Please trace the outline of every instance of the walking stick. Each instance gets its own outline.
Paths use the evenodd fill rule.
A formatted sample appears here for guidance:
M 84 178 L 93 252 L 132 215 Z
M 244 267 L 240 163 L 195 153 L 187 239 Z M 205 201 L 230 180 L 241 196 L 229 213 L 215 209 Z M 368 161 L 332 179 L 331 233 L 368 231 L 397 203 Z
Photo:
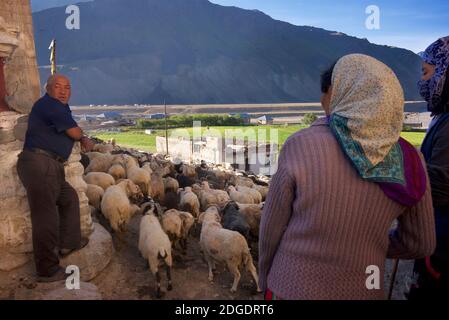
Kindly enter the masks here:
M 395 259 L 392 273 L 390 283 L 388 298 L 388 300 L 391 300 L 394 287 L 394 285 L 398 269 L 399 261 L 399 259 Z

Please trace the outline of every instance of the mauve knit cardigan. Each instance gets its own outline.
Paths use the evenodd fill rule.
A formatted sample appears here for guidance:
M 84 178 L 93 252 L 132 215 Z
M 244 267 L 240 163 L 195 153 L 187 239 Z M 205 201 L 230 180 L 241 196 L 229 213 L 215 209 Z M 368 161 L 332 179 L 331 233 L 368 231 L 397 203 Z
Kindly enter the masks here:
M 278 170 L 272 179 L 261 219 L 259 243 L 259 265 L 260 285 L 263 290 L 269 289 L 282 299 L 384 299 L 384 266 L 386 258 L 415 259 L 432 254 L 435 248 L 435 229 L 430 184 L 420 203 L 410 210 L 387 198 L 378 185 L 361 179 L 353 166 L 343 152 L 324 119 L 320 119 L 309 128 L 296 133 L 287 140 L 280 154 Z M 366 271 L 371 264 L 380 268 L 380 289 L 368 290 L 366 286 L 368 275 Z M 399 225 L 394 232 L 388 232 L 396 218 Z

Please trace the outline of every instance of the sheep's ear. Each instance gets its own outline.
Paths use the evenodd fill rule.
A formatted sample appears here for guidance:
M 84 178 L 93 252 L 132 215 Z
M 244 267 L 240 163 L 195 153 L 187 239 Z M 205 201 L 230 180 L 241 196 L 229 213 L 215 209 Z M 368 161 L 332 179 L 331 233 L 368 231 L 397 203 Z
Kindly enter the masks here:
M 131 180 L 128 180 L 127 183 L 127 191 L 130 192 L 132 191 L 132 187 Z
M 204 219 L 205 213 L 206 212 L 202 212 L 198 217 L 198 223 L 201 224 L 202 224 Z
M 153 204 L 151 202 L 147 202 L 141 205 L 141 211 L 142 215 L 145 215 L 147 211 L 151 210 L 149 208 L 150 206 L 151 208 Z
M 186 214 L 185 214 L 181 212 L 180 212 L 179 216 L 183 223 L 186 219 L 187 219 L 187 218 Z
M 154 211 L 157 216 L 162 217 L 162 216 L 164 212 L 164 209 L 165 208 L 161 207 L 159 203 L 155 203 L 154 206 Z

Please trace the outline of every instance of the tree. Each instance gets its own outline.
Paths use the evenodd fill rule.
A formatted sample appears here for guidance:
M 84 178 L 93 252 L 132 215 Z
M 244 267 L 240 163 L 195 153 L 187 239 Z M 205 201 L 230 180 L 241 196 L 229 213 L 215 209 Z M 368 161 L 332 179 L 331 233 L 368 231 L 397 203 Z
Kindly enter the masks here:
M 306 125 L 310 125 L 315 121 L 317 120 L 317 116 L 315 114 L 311 113 L 307 113 L 307 115 L 306 113 L 303 119 L 303 123 Z

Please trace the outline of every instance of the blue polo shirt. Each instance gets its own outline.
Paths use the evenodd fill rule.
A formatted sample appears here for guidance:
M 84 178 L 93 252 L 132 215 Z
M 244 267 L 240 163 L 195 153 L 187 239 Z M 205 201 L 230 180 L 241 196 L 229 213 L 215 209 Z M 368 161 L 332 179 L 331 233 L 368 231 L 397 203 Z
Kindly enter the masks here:
M 69 159 L 75 141 L 69 137 L 64 131 L 78 126 L 74 120 L 69 106 L 62 103 L 58 100 L 51 97 L 46 94 L 36 102 L 33 107 L 29 116 L 28 125 L 25 140 L 24 149 L 37 148 L 54 153 L 65 159 Z

